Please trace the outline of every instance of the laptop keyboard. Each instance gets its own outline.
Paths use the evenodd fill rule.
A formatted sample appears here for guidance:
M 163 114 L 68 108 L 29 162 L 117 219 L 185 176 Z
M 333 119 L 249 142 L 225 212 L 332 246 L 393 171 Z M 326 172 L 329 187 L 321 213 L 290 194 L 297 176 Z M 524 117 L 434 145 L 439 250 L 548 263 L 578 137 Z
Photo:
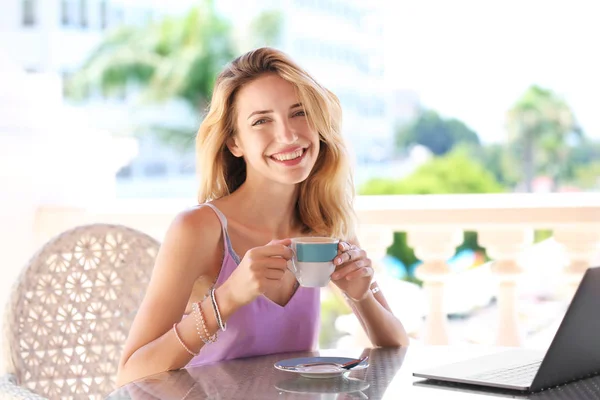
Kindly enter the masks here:
M 506 369 L 507 368 L 494 370 L 470 376 L 467 378 L 473 380 L 484 381 L 502 384 L 522 385 L 525 386 L 531 384 L 541 364 L 541 361 L 524 365 Z

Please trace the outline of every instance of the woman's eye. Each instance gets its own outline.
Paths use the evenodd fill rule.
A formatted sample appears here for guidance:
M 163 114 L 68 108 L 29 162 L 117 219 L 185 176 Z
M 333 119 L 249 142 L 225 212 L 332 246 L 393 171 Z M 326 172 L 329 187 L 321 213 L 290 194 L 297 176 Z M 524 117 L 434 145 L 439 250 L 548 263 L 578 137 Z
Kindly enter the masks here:
M 251 125 L 254 126 L 266 123 L 267 121 L 267 120 L 263 118 L 264 119 L 260 119 L 256 121 Z
M 293 116 L 295 117 L 298 116 L 306 116 L 306 114 L 304 110 L 296 112 Z

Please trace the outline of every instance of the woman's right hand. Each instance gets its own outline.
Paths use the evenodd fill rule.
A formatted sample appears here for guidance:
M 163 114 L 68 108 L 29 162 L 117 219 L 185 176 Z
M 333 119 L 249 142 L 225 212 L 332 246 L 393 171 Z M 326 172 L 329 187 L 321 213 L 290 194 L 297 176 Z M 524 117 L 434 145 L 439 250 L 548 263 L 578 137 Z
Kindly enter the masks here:
M 291 243 L 291 239 L 285 239 L 281 240 L 273 240 L 266 245 L 250 249 L 246 252 L 239 265 L 223 285 L 231 299 L 240 307 L 250 302 L 270 289 L 279 287 L 283 277 L 287 269 L 287 261 L 292 258 L 292 250 L 288 247 Z

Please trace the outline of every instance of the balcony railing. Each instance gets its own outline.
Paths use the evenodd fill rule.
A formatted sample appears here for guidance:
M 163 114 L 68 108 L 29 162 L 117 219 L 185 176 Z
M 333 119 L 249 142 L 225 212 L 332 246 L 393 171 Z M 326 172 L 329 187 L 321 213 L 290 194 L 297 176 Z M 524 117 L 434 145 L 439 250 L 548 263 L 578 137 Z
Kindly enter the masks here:
M 521 343 L 517 318 L 517 282 L 524 269 L 517 262 L 521 253 L 533 243 L 534 229 L 552 230 L 555 240 L 563 246 L 570 261 L 564 269 L 565 283 L 572 291 L 591 261 L 600 251 L 600 194 L 534 194 L 391 196 L 358 196 L 355 206 L 360 221 L 359 240 L 374 261 L 381 260 L 392 243 L 395 230 L 407 232 L 408 243 L 422 262 L 415 273 L 422 280 L 427 302 L 427 315 L 422 338 L 426 344 L 444 344 L 448 342 L 447 316 L 444 307 L 444 285 L 451 273 L 447 263 L 463 240 L 463 231 L 477 231 L 480 244 L 493 260 L 492 273 L 497 280 L 498 324 L 496 344 L 515 346 Z M 176 213 L 194 204 L 178 200 L 120 200 L 113 203 L 85 208 L 46 206 L 39 208 L 34 220 L 33 245 L 37 247 L 56 234 L 73 226 L 96 222 L 119 223 L 141 230 L 160 239 Z

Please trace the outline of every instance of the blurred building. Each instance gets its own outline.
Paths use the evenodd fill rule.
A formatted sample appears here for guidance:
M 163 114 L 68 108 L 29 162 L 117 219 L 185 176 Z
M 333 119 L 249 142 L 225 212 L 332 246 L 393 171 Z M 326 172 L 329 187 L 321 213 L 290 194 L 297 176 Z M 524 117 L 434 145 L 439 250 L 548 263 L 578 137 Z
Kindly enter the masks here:
M 123 24 L 140 25 L 167 13 L 180 12 L 194 1 L 181 1 L 168 5 L 164 1 L 154 0 L 1 0 L 0 31 L 0 51 L 27 72 L 63 86 L 67 77 L 84 63 L 89 54 L 101 41 L 109 29 Z M 57 90 L 57 101 L 62 102 L 65 109 L 77 114 L 85 113 L 91 125 L 99 129 L 105 129 L 117 135 L 130 133 L 133 129 L 132 118 L 135 105 L 125 92 L 115 97 L 106 98 L 98 93 L 92 93 L 85 104 L 70 104 Z M 128 167 L 121 171 L 121 175 L 148 178 L 170 175 L 193 174 L 193 156 L 185 157 L 151 139 L 140 140 L 137 157 Z
M 2 15 L 0 19 L 0 47 L 29 72 L 54 72 L 61 75 L 68 74 L 82 63 L 91 50 L 99 43 L 107 29 L 125 23 L 142 23 L 152 18 L 155 13 L 150 2 L 104 0 L 2 0 Z
M 386 87 L 384 73 L 383 0 L 260 0 L 249 2 L 234 0 L 215 0 L 218 9 L 232 21 L 232 26 L 237 28 L 242 48 L 254 47 L 261 44 L 247 40 L 252 19 L 265 10 L 280 10 L 282 31 L 277 46 L 289 54 L 327 87 L 339 96 L 344 110 L 343 132 L 359 165 L 384 163 L 391 158 L 393 150 L 393 130 L 397 107 L 394 102 L 393 88 Z M 0 18 L 0 49 L 28 72 L 56 76 L 56 81 L 61 82 L 83 63 L 88 55 L 100 42 L 108 29 L 121 24 L 142 24 L 165 14 L 184 10 L 197 0 L 176 0 L 167 2 L 158 0 L 2 0 L 2 14 Z M 193 154 L 183 156 L 150 138 L 140 141 L 138 154 L 130 165 L 119 173 L 120 181 L 127 183 L 126 196 L 141 195 L 176 196 L 182 193 L 195 190 L 193 180 Z M 93 126 L 118 134 L 131 133 L 135 106 L 126 92 L 119 98 L 105 98 L 99 94 L 92 94 L 84 107 Z M 161 109 L 161 114 L 178 115 L 176 109 Z M 173 186 L 164 182 L 151 183 L 162 179 L 172 182 Z M 180 184 L 174 182 L 183 177 L 188 180 Z M 67 108 L 83 108 L 66 103 Z

